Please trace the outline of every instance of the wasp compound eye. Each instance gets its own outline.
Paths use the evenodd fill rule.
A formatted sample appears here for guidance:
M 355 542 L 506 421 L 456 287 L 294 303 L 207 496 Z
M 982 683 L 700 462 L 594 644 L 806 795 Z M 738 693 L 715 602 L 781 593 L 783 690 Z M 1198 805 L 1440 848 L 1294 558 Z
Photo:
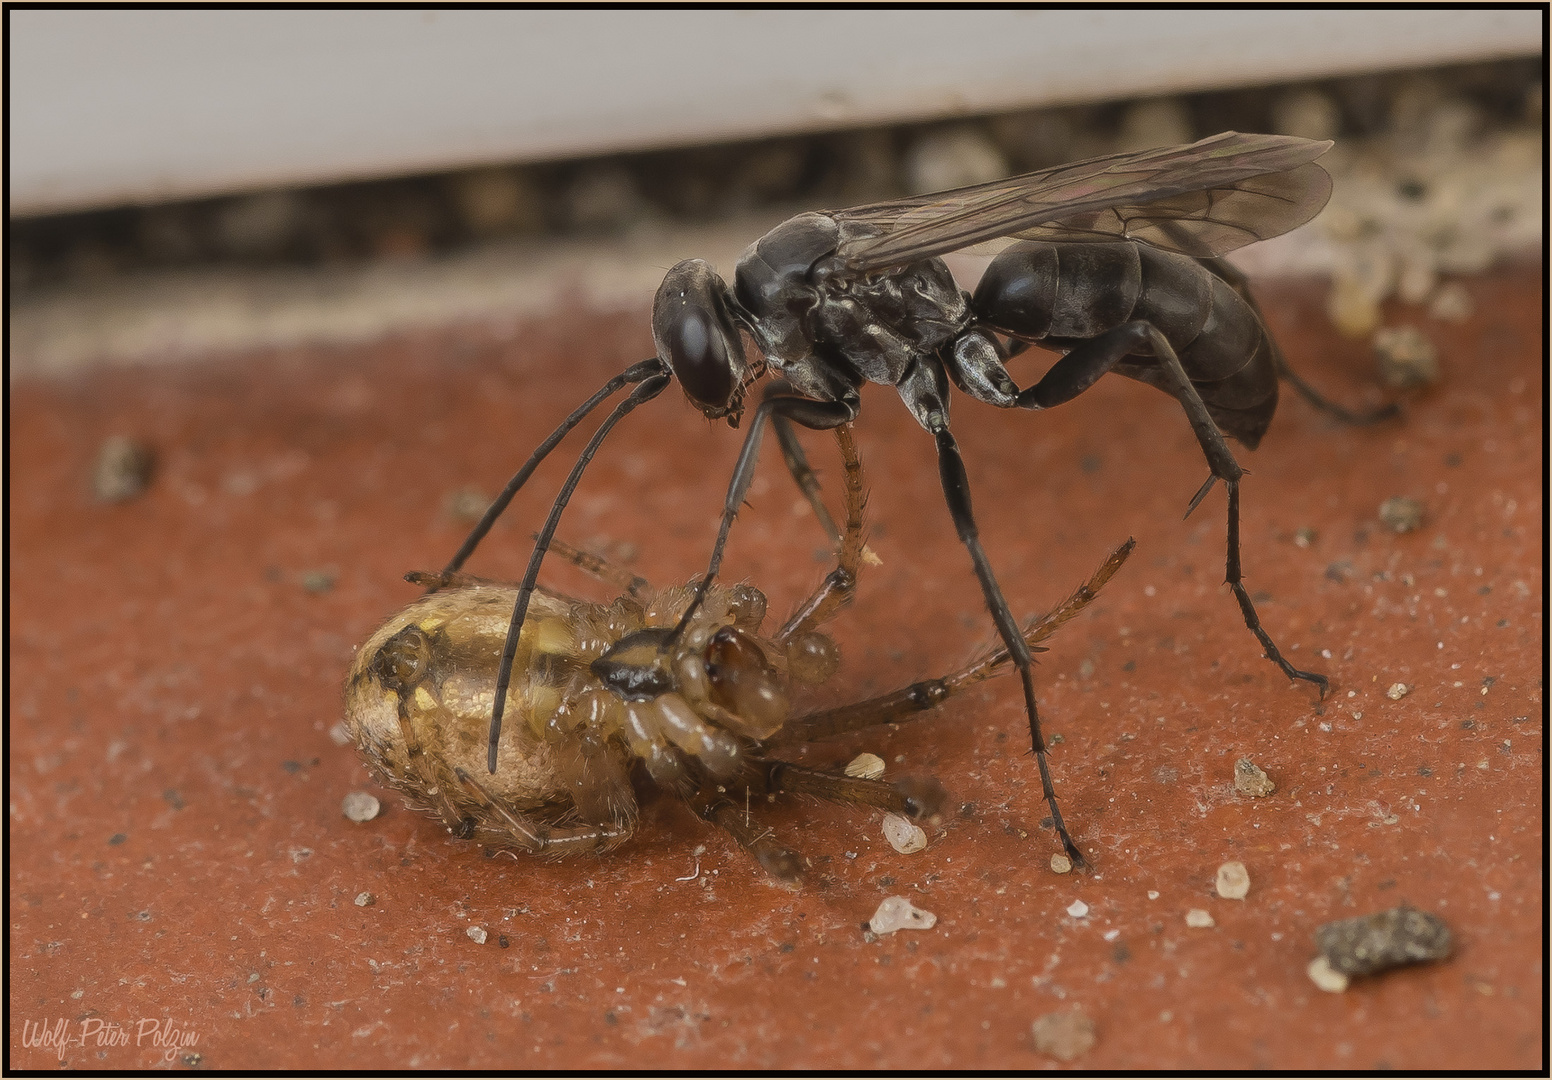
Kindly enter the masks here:
M 712 419 L 737 410 L 739 393 L 746 371 L 738 331 L 728 311 L 727 286 L 704 260 L 687 260 L 675 266 L 665 278 L 656 295 L 653 313 L 653 338 L 660 357 L 667 361 L 687 394 Z

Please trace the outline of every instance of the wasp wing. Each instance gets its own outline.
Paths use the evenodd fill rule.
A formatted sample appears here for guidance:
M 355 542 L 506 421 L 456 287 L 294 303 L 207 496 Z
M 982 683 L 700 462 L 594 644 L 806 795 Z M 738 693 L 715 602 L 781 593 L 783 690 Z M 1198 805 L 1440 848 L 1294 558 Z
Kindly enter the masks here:
M 1072 241 L 1139 239 L 1161 248 L 1201 257 L 1217 256 L 1258 240 L 1284 233 L 1311 219 L 1323 208 L 1332 190 L 1329 175 L 1315 161 L 1332 143 L 1293 137 L 1226 132 L 1191 144 L 1095 158 L 985 184 L 833 212 L 844 233 L 836 254 L 850 271 L 862 273 L 879 271 L 1004 237 Z

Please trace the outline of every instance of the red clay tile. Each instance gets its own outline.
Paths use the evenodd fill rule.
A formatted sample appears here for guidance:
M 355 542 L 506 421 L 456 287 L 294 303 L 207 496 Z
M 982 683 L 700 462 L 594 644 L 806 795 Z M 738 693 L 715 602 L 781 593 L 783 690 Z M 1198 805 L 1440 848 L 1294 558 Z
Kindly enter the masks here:
M 61 1057 L 75 1069 L 151 1067 L 163 1057 L 141 1021 L 170 1020 L 206 1068 L 1047 1068 L 1030 1032 L 1037 1016 L 1077 1008 L 1093 1020 L 1097 1044 L 1071 1064 L 1092 1069 L 1537 1069 L 1542 1056 L 1543 281 L 1533 266 L 1467 281 L 1478 311 L 1465 326 L 1425 323 L 1442 349 L 1444 383 L 1409 402 L 1404 420 L 1364 430 L 1340 428 L 1289 394 L 1244 486 L 1246 575 L 1269 629 L 1295 660 L 1331 675 L 1325 705 L 1265 662 L 1222 585 L 1222 492 L 1182 525 L 1181 512 L 1207 471 L 1175 404 L 1119 378 L 1047 415 L 1004 414 L 961 399 L 955 408 L 985 542 L 1017 612 L 1051 606 L 1129 534 L 1140 548 L 1100 600 L 1054 639 L 1037 672 L 1062 807 L 1096 871 L 1057 877 L 1018 694 L 1010 680 L 987 684 L 923 722 L 810 749 L 825 764 L 876 750 L 895 774 L 934 774 L 952 789 L 955 809 L 924 853 L 900 856 L 884 842 L 877 813 L 806 803 L 781 805 L 772 822 L 816 863 L 816 881 L 795 895 L 764 882 L 749 859 L 671 799 L 650 802 L 634 843 L 608 858 L 559 863 L 486 856 L 372 786 L 352 752 L 329 739 L 353 646 L 414 593 L 400 574 L 442 564 L 461 536 L 443 501 L 466 484 L 494 492 L 550 425 L 609 375 L 650 350 L 647 320 L 570 311 L 502 333 L 479 329 L 11 387 L 10 902 L 12 1068 L 55 1068 L 57 1050 L 23 1045 L 41 1022 L 94 1033 Z M 832 696 L 859 696 L 941 671 L 993 638 L 971 572 L 937 494 L 931 445 L 889 392 L 871 388 L 857 431 L 872 481 L 872 545 L 884 560 L 834 627 L 847 656 Z M 703 565 L 739 433 L 706 424 L 671 392 L 630 419 L 579 491 L 561 535 L 637 545 L 636 569 L 656 580 L 687 579 Z M 1454 958 L 1323 993 L 1304 974 L 1318 924 L 1407 902 L 1445 917 L 1458 942 Z M 725 568 L 791 605 L 824 569 L 819 545 L 770 446 Z M 1264 289 L 1271 322 L 1302 373 L 1342 401 L 1377 401 L 1367 348 L 1335 337 L 1313 284 Z M 149 440 L 160 462 L 148 493 L 120 506 L 93 503 L 89 479 L 98 445 L 113 433 Z M 471 568 L 515 577 L 564 464 L 548 465 Z M 860 925 L 893 893 L 937 914 L 936 927 L 866 942 Z M 1424 501 L 1424 527 L 1396 536 L 1375 514 L 1392 494 Z M 1263 801 L 1233 794 L 1234 761 L 1250 756 L 1279 786 Z M 1243 902 L 1215 896 L 1215 868 L 1232 858 L 1246 864 L 1253 884 Z M 340 800 L 360 788 L 385 799 L 381 817 L 352 824 Z M 811 437 L 811 453 L 834 481 L 833 448 Z M 303 588 L 313 571 L 338 572 L 327 592 Z M 1211 912 L 1214 929 L 1187 928 L 1190 908 Z M 551 579 L 582 592 L 588 583 L 558 568 Z

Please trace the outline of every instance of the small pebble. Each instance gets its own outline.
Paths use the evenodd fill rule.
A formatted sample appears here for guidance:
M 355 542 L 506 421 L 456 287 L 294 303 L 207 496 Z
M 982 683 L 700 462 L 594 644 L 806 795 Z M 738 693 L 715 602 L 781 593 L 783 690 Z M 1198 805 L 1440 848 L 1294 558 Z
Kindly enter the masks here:
M 1218 895 L 1226 899 L 1242 900 L 1247 896 L 1250 886 L 1250 879 L 1245 865 L 1238 861 L 1230 861 L 1220 865 L 1217 871 L 1215 887 Z
M 1372 339 L 1382 381 L 1392 388 L 1410 388 L 1431 385 L 1440 381 L 1440 370 L 1437 349 L 1431 340 L 1418 328 L 1407 325 L 1391 328 L 1382 328 L 1376 331 Z
M 1156 900 L 1161 894 L 1156 890 L 1147 890 L 1147 896 L 1149 900 Z
M 912 193 L 926 193 L 991 181 L 1009 175 L 1011 170 L 1001 151 L 979 125 L 964 124 L 930 131 L 916 138 L 905 154 L 904 167 L 906 184 Z
M 1194 135 L 1189 107 L 1181 99 L 1165 97 L 1141 100 L 1128 106 L 1122 114 L 1114 145 L 1117 151 L 1137 151 L 1192 142 Z
M 1070 872 L 1073 868 L 1073 864 L 1070 858 L 1066 855 L 1062 853 L 1055 853 L 1051 856 L 1050 863 L 1051 869 L 1058 874 L 1065 874 Z
M 105 440 L 100 448 L 93 468 L 92 481 L 93 493 L 98 500 L 109 503 L 128 501 L 140 495 L 149 484 L 154 465 L 154 453 L 144 444 L 122 436 L 114 436 Z
M 1042 1015 L 1032 1023 L 1032 1034 L 1035 1050 L 1063 1061 L 1071 1061 L 1092 1049 L 1096 1042 L 1095 1024 L 1093 1020 L 1080 1011 L 1069 1010 Z
M 368 907 L 374 905 L 376 899 L 374 894 L 365 891 L 358 894 L 353 901 L 355 905 L 361 907 Z
M 1379 507 L 1378 515 L 1382 522 L 1399 535 L 1416 530 L 1422 523 L 1424 511 L 1422 503 L 1417 500 L 1402 496 L 1387 498 Z
M 464 487 L 448 493 L 444 500 L 444 506 L 447 516 L 456 522 L 471 524 L 480 520 L 492 502 L 488 495 L 476 488 Z
M 470 926 L 466 932 L 468 937 L 478 944 L 484 945 L 488 938 L 487 931 L 479 926 Z
M 366 792 L 354 791 L 346 795 L 342 802 L 343 813 L 351 821 L 361 823 L 374 819 L 380 812 L 381 804 L 376 797 Z
M 903 854 L 910 854 L 923 850 L 927 845 L 927 838 L 925 832 L 909 819 L 897 814 L 886 814 L 883 820 L 882 830 L 885 837 L 895 850 Z
M 623 229 L 643 218 L 649 209 L 632 174 L 624 168 L 611 163 L 592 163 L 581 167 L 560 196 L 560 214 L 566 226 L 580 231 L 599 231 Z
M 344 746 L 350 744 L 353 740 L 349 729 L 342 721 L 338 721 L 328 730 L 329 737 L 337 746 Z
M 1340 105 L 1328 94 L 1316 89 L 1300 89 L 1286 92 L 1273 101 L 1271 109 L 1272 128 L 1275 133 L 1291 135 L 1317 140 L 1333 139 L 1341 133 L 1342 118 Z
M 1392 700 L 1400 700 L 1409 694 L 1412 688 L 1406 684 L 1398 682 L 1391 685 L 1386 692 L 1386 696 Z
M 1429 317 L 1442 321 L 1457 323 L 1465 323 L 1473 312 L 1474 306 L 1469 293 L 1459 283 L 1451 282 L 1442 286 L 1436 291 L 1429 307 Z
M 885 763 L 882 758 L 877 755 L 865 752 L 858 755 L 846 766 L 844 772 L 849 777 L 875 780 L 881 778 L 885 771 Z
M 321 594 L 326 593 L 333 588 L 339 577 L 338 571 L 333 569 L 320 569 L 305 572 L 301 578 L 301 584 L 308 593 Z
M 1202 909 L 1191 909 L 1186 913 L 1185 920 L 1188 927 L 1197 928 L 1209 928 L 1214 926 L 1215 922 L 1210 913 Z
M 892 933 L 904 929 L 929 929 L 935 925 L 937 918 L 935 914 L 916 907 L 902 896 L 892 896 L 883 900 L 869 921 L 867 928 L 874 934 L 881 935 Z
M 1325 956 L 1320 956 L 1309 962 L 1307 969 L 1308 976 L 1319 989 L 1331 993 L 1342 993 L 1348 988 L 1350 980 L 1348 976 L 1332 968 Z
M 1081 900 L 1075 900 L 1066 910 L 1069 915 L 1074 918 L 1082 918 L 1086 916 L 1090 910 L 1088 905 Z
M 1273 793 L 1277 788 L 1263 770 L 1246 757 L 1236 760 L 1234 771 L 1234 786 L 1236 791 L 1251 798 L 1264 798 Z
M 1323 957 L 1335 971 L 1348 975 L 1370 975 L 1404 965 L 1445 958 L 1451 953 L 1452 939 L 1448 926 L 1435 915 L 1403 905 L 1377 914 L 1324 924 L 1315 932 L 1316 945 Z

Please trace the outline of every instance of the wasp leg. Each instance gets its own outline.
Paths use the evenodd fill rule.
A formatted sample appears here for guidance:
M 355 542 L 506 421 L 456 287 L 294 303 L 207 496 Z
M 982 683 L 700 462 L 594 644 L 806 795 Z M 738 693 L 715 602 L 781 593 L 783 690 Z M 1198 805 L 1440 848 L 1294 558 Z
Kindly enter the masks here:
M 1057 804 L 1047 756 L 1047 748 L 1040 727 L 1034 691 L 1032 668 L 1034 662 L 981 544 L 972 509 L 969 481 L 960 452 L 949 426 L 947 403 L 947 376 L 935 356 L 918 356 L 896 388 L 915 418 L 935 438 L 941 485 L 958 537 L 970 554 L 986 605 L 1020 675 L 1024 695 L 1032 745 L 1055 831 L 1076 866 L 1086 862 L 1067 830 Z
M 808 742 L 883 724 L 907 720 L 932 709 L 952 695 L 1002 671 L 1011 660 L 1011 654 L 1004 647 L 948 676 L 927 680 L 867 700 L 790 719 L 766 744 L 781 745 Z M 1038 650 L 1041 642 L 1093 600 L 1135 548 L 1134 539 L 1119 546 L 1089 580 L 1052 611 L 1025 624 L 1022 637 L 1031 650 Z
M 659 395 L 672 382 L 667 367 L 660 361 L 649 361 L 634 366 L 615 381 L 630 377 L 642 379 L 632 392 L 616 406 L 600 425 L 579 456 L 555 500 L 537 539 L 515 601 L 496 681 L 492 714 L 488 737 L 488 770 L 494 774 L 497 767 L 498 749 L 505 704 L 521 630 L 544 556 L 563 512 L 583 473 L 612 427 L 635 408 Z M 550 438 L 555 441 L 581 418 L 575 412 Z M 525 477 L 521 471 L 509 486 L 514 492 Z M 547 439 L 541 450 L 546 453 L 553 443 Z M 537 452 L 529 464 L 535 464 L 542 455 Z M 457 569 L 457 558 L 449 569 Z
M 948 797 L 942 786 L 933 780 L 905 779 L 893 783 L 854 777 L 781 761 L 769 760 L 762 764 L 766 770 L 766 784 L 769 791 L 808 795 L 836 803 L 874 807 L 916 819 L 930 818 L 939 815 Z
M 1399 406 L 1394 402 L 1362 412 L 1354 412 L 1327 399 L 1293 370 L 1268 328 L 1264 336 L 1269 347 L 1278 375 L 1289 383 L 1311 406 L 1343 423 L 1358 426 L 1376 423 L 1400 415 Z M 1268 324 L 1250 288 L 1247 276 L 1227 260 L 1220 258 L 1199 258 L 1200 263 L 1231 287 L 1252 310 L 1265 330 Z
M 853 389 L 839 400 L 823 401 L 796 396 L 782 384 L 768 386 L 764 398 L 754 412 L 732 475 L 716 540 L 706 573 L 700 581 L 676 628 L 663 642 L 666 649 L 682 634 L 702 602 L 719 569 L 732 523 L 742 506 L 753 478 L 764 429 L 772 416 L 781 416 L 801 426 L 815 430 L 828 430 L 855 419 L 861 402 Z
M 558 539 L 551 539 L 548 546 L 551 552 L 603 583 L 615 586 L 638 600 L 644 599 L 651 591 L 650 582 L 598 554 L 578 549 Z
M 1204 498 L 1214 480 L 1223 480 L 1228 492 L 1226 582 L 1231 587 L 1248 628 L 1254 633 L 1268 657 L 1291 679 L 1316 683 L 1323 698 L 1330 686 L 1326 676 L 1297 669 L 1285 659 L 1263 626 L 1242 580 L 1240 549 L 1240 510 L 1239 483 L 1243 472 L 1165 336 L 1146 321 L 1124 323 L 1076 347 L 1060 360 L 1039 383 L 1019 395 L 1021 404 L 1027 396 L 1041 408 L 1061 403 L 1087 388 L 1125 355 L 1150 353 L 1173 386 L 1168 390 L 1183 408 L 1211 469 L 1211 478 L 1190 502 L 1191 510 Z
M 782 646 L 796 636 L 813 630 L 831 619 L 851 601 L 854 595 L 859 567 L 864 557 L 863 531 L 866 496 L 864 475 L 850 424 L 841 424 L 834 429 L 844 464 L 844 488 L 846 515 L 845 531 L 837 543 L 837 564 L 807 600 L 802 603 L 772 640 Z
M 457 779 L 489 810 L 495 813 L 507 827 L 500 835 L 522 850 L 537 854 L 565 855 L 577 852 L 602 852 L 614 847 L 628 838 L 631 830 L 606 825 L 590 824 L 567 826 L 553 826 L 542 823 L 505 805 L 488 792 L 461 768 L 455 768 Z
M 797 437 L 794 426 L 786 417 L 778 415 L 772 418 L 772 425 L 777 437 L 788 470 L 830 540 L 832 549 L 839 551 L 843 542 L 841 534 L 833 518 L 820 496 L 821 485 L 807 460 L 806 455 Z
M 747 806 L 740 806 L 709 784 L 693 795 L 689 801 L 697 814 L 725 831 L 775 879 L 793 886 L 802 880 L 805 862 L 802 855 L 776 840 L 770 829 L 756 826 Z

